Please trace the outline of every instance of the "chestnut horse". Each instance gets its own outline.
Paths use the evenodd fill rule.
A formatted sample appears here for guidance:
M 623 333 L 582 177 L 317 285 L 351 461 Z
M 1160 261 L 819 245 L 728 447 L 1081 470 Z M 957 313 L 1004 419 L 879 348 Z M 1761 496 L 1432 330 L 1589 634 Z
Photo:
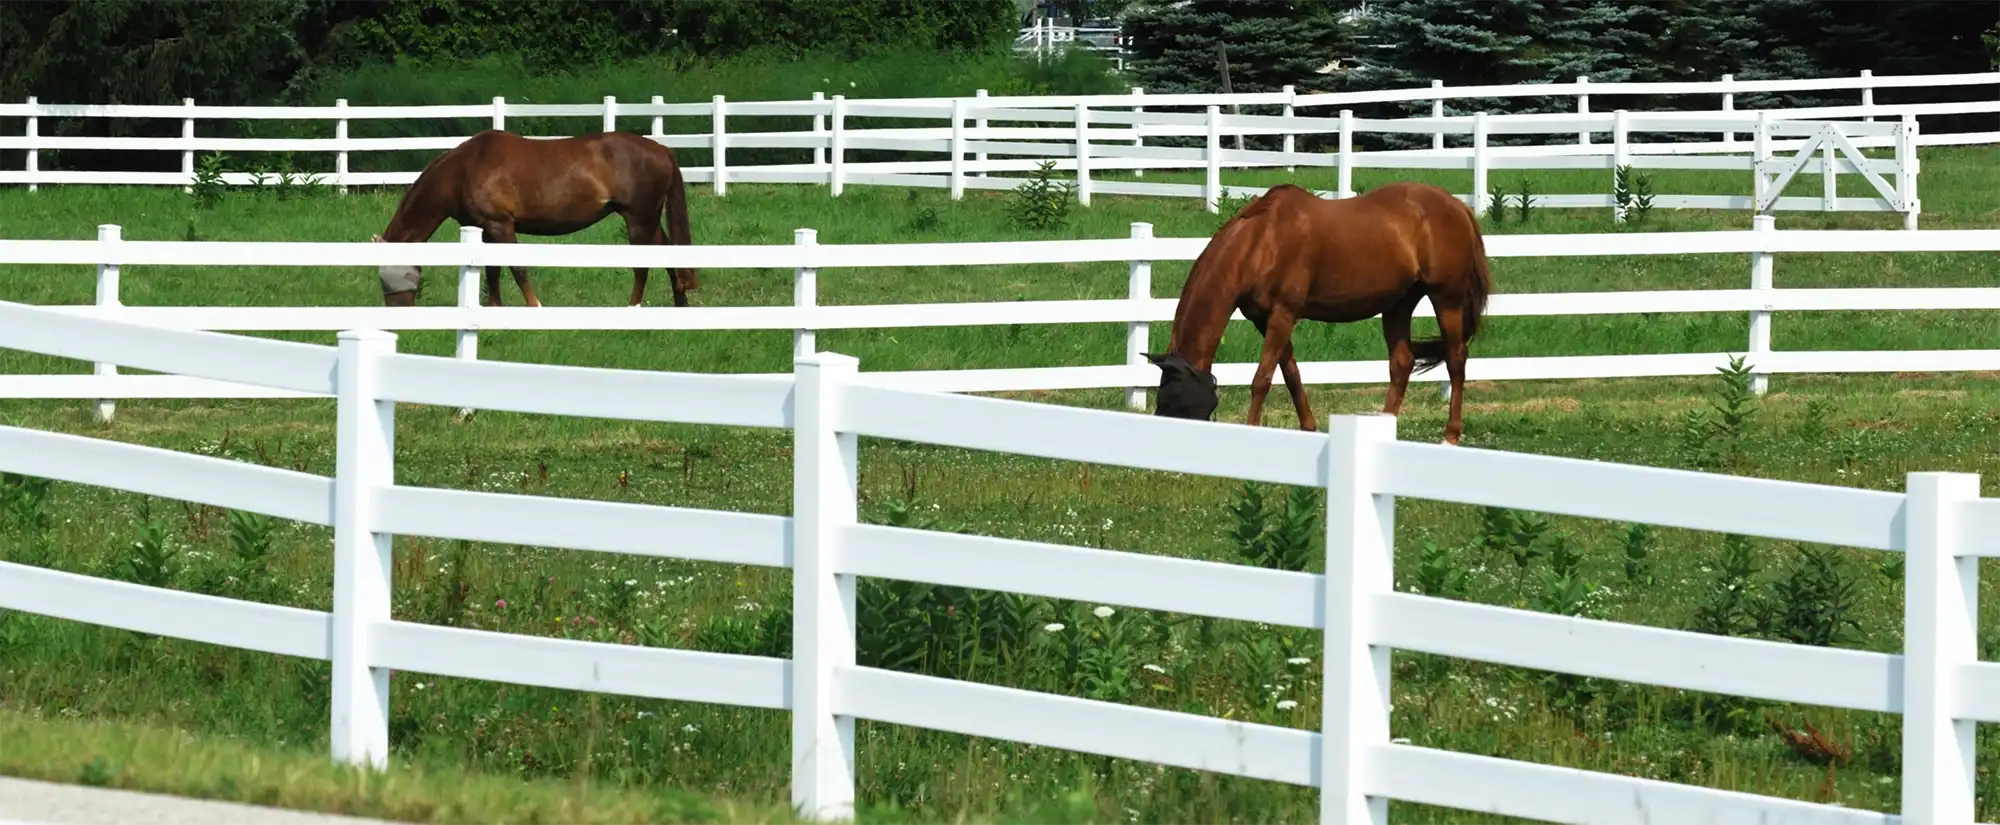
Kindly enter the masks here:
M 570 234 L 592 226 L 615 211 L 623 216 L 630 244 L 691 244 L 683 180 L 673 150 L 643 136 L 617 131 L 540 141 L 497 130 L 484 130 L 430 162 L 403 195 L 384 232 L 373 237 L 374 242 L 426 242 L 447 217 L 464 227 L 479 227 L 488 243 L 516 243 L 518 233 L 546 236 Z M 386 306 L 413 306 L 422 275 L 415 266 L 384 266 L 379 271 Z M 694 269 L 676 269 L 672 281 L 675 306 L 687 307 L 686 292 L 700 286 Z M 500 306 L 499 266 L 488 266 L 485 273 L 486 304 Z M 509 267 L 527 305 L 541 307 L 523 267 Z M 635 266 L 631 306 L 642 304 L 648 269 Z M 661 230 L 663 207 L 668 231 Z
M 1482 234 L 1471 209 L 1448 192 L 1427 184 L 1400 181 L 1349 199 L 1325 200 L 1298 186 L 1280 184 L 1242 208 L 1214 236 L 1194 263 L 1180 295 L 1167 353 L 1146 355 L 1162 372 L 1156 415 L 1209 420 L 1218 402 L 1211 370 L 1224 328 L 1237 309 L 1263 334 L 1262 354 L 1251 384 L 1248 424 L 1259 426 L 1274 367 L 1281 369 L 1303 430 L 1316 429 L 1293 354 L 1292 332 L 1299 319 L 1345 324 L 1380 315 L 1389 357 L 1390 383 L 1383 412 L 1398 415 L 1413 367 L 1422 372 L 1446 362 L 1452 390 L 1444 443 L 1457 444 L 1461 436 L 1464 370 L 1468 341 L 1476 334 L 1492 285 Z M 1442 333 L 1440 338 L 1411 341 L 1411 316 L 1423 297 L 1430 298 Z

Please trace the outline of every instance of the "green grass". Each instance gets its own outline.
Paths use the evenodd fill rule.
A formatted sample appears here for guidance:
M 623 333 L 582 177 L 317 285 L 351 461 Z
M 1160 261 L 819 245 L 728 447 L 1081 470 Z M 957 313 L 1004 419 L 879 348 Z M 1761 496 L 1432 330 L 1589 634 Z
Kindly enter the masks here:
M 1898 717 L 1746 700 L 1397 653 L 1393 734 L 1421 745 L 1882 810 L 1897 806 Z M 1908 470 L 2000 471 L 1992 450 L 2000 382 L 1981 375 L 1777 376 L 1740 435 L 1740 453 L 1688 448 L 1686 416 L 1715 402 L 1723 378 L 1474 383 L 1468 388 L 1467 443 L 1482 447 L 1896 490 Z M 862 661 L 964 678 L 1312 729 L 1318 720 L 1318 634 L 1124 609 L 1102 620 L 1085 605 L 936 592 L 865 582 Z M 391 735 L 398 769 L 591 785 L 643 801 L 678 791 L 737 801 L 752 819 L 787 800 L 788 725 L 780 712 L 633 699 L 402 673 L 393 680 Z M 398 537 L 395 612 L 398 620 L 703 650 L 783 651 L 788 585 L 784 571 Z M 777 432 L 490 413 L 458 425 L 447 408 L 407 407 L 398 411 L 398 483 L 783 514 L 789 512 L 789 435 Z M 325 753 L 327 665 L 8 613 L 0 622 L 0 707 L 19 716 L 78 717 L 180 730 L 265 753 Z M 861 461 L 864 519 L 1192 558 L 1239 560 L 1236 482 L 867 439 Z M 1314 821 L 1318 794 L 1307 789 L 864 722 L 858 726 L 859 790 L 869 821 Z M 1659 528 L 1644 569 L 1626 570 L 1626 524 L 1551 516 L 1543 538 L 1523 543 L 1492 529 L 1480 508 L 1407 500 L 1397 507 L 1398 587 L 1662 627 L 1690 627 L 1721 587 L 1723 536 Z M 332 594 L 325 528 L 279 522 L 266 557 L 242 553 L 221 510 L 55 483 L 43 505 L 2 507 L 7 560 L 322 610 Z M 1152 221 L 1159 236 L 1206 236 L 1221 222 L 1193 201 L 1101 196 L 1062 230 L 1027 232 L 1004 225 L 1005 197 L 853 187 L 838 201 L 814 187 L 732 186 L 728 198 L 692 194 L 697 243 L 789 243 L 793 227 L 817 227 L 822 243 L 1124 236 L 1131 220 Z M 4 422 L 329 474 L 334 448 L 329 401 L 122 401 L 114 424 L 96 426 L 83 402 L 11 402 Z M 1745 635 L 1806 636 L 1854 620 L 1843 648 L 1898 651 L 1902 586 L 1888 554 L 1753 540 L 1749 605 L 1721 615 Z M 1122 351 L 1121 325 L 823 332 L 821 348 L 860 356 L 865 370 L 1115 363 Z M 650 369 L 775 372 L 789 368 L 789 333 L 485 333 L 482 358 Z M 820 274 L 823 304 L 1123 297 L 1122 264 L 826 271 Z M 1482 356 L 1742 350 L 1747 320 L 1733 314 L 1494 319 L 1473 349 L 1472 376 Z M 131 268 L 123 273 L 127 305 L 379 305 L 373 272 L 304 268 Z M 58 188 L 0 193 L 0 237 L 90 238 L 97 223 L 120 222 L 128 239 L 180 239 L 191 211 L 180 192 Z M 1496 260 L 1501 292 L 1729 288 L 1748 284 L 1744 256 Z M 1782 313 L 1773 325 L 1778 349 L 1983 347 L 1991 312 Z M 362 240 L 388 220 L 392 194 L 296 199 L 236 197 L 197 218 L 203 239 Z M 1780 255 L 1778 286 L 1984 286 L 1990 255 Z M 1925 151 L 1925 227 L 1992 227 L 1995 169 L 1977 149 Z M 35 303 L 88 303 L 93 279 L 85 267 L 0 267 L 0 296 Z M 788 304 L 790 272 L 707 270 L 696 306 Z M 549 305 L 622 305 L 628 272 L 536 269 L 537 288 Z M 1378 325 L 1302 326 L 1300 359 L 1381 358 Z M 1832 772 L 1788 750 L 1766 720 L 1809 721 L 1849 748 Z M 0 766 L 62 779 L 111 743 L 80 751 L 46 737 Z M 1546 210 L 1494 233 L 1613 232 L 1604 210 Z M 222 793 L 166 759 L 122 762 L 129 781 L 192 794 Z M 1436 440 L 1445 412 L 1436 392 L 1414 392 L 1400 426 L 1404 439 Z M 1747 215 L 1660 212 L 1632 230 L 1743 228 Z M 1379 409 L 1381 385 L 1314 389 L 1321 414 Z M 1748 175 L 1659 174 L 1657 192 L 1744 191 Z M 1780 227 L 1895 228 L 1898 216 L 1786 214 Z M 261 792 L 306 808 L 350 803 L 335 779 L 288 796 L 268 777 Z M 1267 543 L 1306 559 L 1322 553 L 1309 511 Z M 1608 191 L 1608 175 L 1537 175 L 1536 192 Z M 1393 803 L 1397 822 L 1486 822 L 1494 817 Z M 6 372 L 87 370 L 75 361 L 7 353 Z M 1115 407 L 1119 391 L 1020 394 L 1049 402 Z M 449 353 L 450 332 L 403 334 L 402 351 Z M 1254 360 L 1258 336 L 1233 328 L 1222 357 Z M 1186 263 L 1155 266 L 1156 295 L 1176 295 Z M 2000 785 L 1982 781 L 1978 816 L 2000 817 Z M 453 301 L 448 273 L 434 271 L 423 304 Z M 574 237 L 531 242 L 620 243 L 608 224 Z M 1241 421 L 1244 392 L 1230 390 L 1217 420 Z M 1289 401 L 1274 392 L 1266 421 L 1289 427 Z M 451 788 L 425 785 L 413 798 L 446 805 Z M 1229 184 L 1283 180 L 1276 172 L 1230 173 Z M 941 216 L 932 229 L 910 225 L 926 205 Z M 992 623 L 976 635 L 957 622 L 970 615 Z M 2000 752 L 1982 729 L 1982 764 Z M 277 336 L 328 343 L 330 332 Z M 1565 576 L 1552 559 L 1579 553 Z M 1286 490 L 1260 487 L 1274 508 Z

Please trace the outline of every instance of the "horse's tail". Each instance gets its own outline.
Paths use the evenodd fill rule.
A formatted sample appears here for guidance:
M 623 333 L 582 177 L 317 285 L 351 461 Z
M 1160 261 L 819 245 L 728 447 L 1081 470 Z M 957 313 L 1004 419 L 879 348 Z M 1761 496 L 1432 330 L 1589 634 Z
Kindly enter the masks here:
M 692 245 L 692 240 L 685 191 L 685 179 L 677 164 L 669 164 L 670 180 L 666 188 L 665 209 L 665 222 L 670 243 L 677 245 Z M 700 286 L 697 270 L 692 268 L 680 268 L 673 271 L 673 275 L 686 291 L 696 290 Z
M 1462 316 L 1461 333 L 1463 342 L 1469 343 L 1478 331 L 1493 285 L 1489 263 L 1483 240 L 1483 234 L 1476 219 L 1468 206 L 1465 212 L 1470 223 L 1473 243 L 1469 262 L 1470 278 L 1465 287 L 1465 301 L 1461 308 Z M 1412 341 L 1412 348 L 1415 355 L 1415 373 L 1422 374 L 1446 360 L 1447 348 L 1442 337 Z

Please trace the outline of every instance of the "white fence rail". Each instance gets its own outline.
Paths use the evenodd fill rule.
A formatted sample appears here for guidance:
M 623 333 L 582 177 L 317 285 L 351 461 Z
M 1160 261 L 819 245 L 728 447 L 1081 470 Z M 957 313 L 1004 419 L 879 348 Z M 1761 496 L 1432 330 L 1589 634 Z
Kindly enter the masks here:
M 835 197 L 849 184 L 949 188 L 955 197 L 969 188 L 1012 189 L 1021 179 L 993 174 L 1028 171 L 1044 160 L 1077 177 L 1080 201 L 1092 193 L 1204 198 L 1210 207 L 1224 194 L 1221 169 L 1336 165 L 1342 172 L 1335 196 L 1353 191 L 1346 173 L 1353 168 L 1468 169 L 1474 172 L 1473 192 L 1460 196 L 1485 209 L 1485 171 L 1493 169 L 1747 169 L 1768 164 L 1769 153 L 1801 148 L 1777 124 L 1794 120 L 1840 122 L 1855 148 L 1895 146 L 1895 162 L 1827 155 L 1808 164 L 1807 172 L 1908 172 L 1911 190 L 1898 196 L 1914 201 L 1916 145 L 2000 142 L 2000 132 L 1917 135 L 1916 116 L 2000 112 L 2000 100 L 1894 105 L 1874 104 L 1874 88 L 2000 85 L 2000 73 L 1858 78 L 1700 83 L 1591 83 L 1415 89 L 1323 94 L 1276 93 L 1056 96 L 848 100 L 841 96 L 800 101 L 728 101 L 718 94 L 708 103 L 627 102 L 610 97 L 593 104 L 510 104 L 501 96 L 481 105 L 316 107 L 153 105 L 0 104 L 0 118 L 22 118 L 25 134 L 0 137 L 0 149 L 26 150 L 25 170 L 0 170 L 0 184 L 191 185 L 198 151 L 331 153 L 335 161 L 327 182 L 339 187 L 408 184 L 418 171 L 352 172 L 348 163 L 352 152 L 450 149 L 466 138 L 350 138 L 347 127 L 356 120 L 482 118 L 503 129 L 509 117 L 595 117 L 604 131 L 616 130 L 620 118 L 650 118 L 650 135 L 669 146 L 710 150 L 711 165 L 688 169 L 688 181 L 709 183 L 722 195 L 729 181 L 824 184 Z M 1445 117 L 1446 99 L 1575 95 L 1577 114 L 1486 116 L 1490 133 L 1576 135 L 1571 145 L 1488 147 L 1476 115 Z M 38 152 L 61 149 L 179 151 L 180 172 L 41 171 Z M 182 123 L 181 138 L 41 136 L 42 118 L 168 118 Z M 1787 198 L 1765 205 L 1741 197 L 1663 195 L 1656 203 L 1667 208 L 1848 210 L 1885 208 L 1885 199 Z M 229 119 L 333 121 L 330 138 L 198 138 L 197 122 Z M 1721 109 L 1695 112 L 1591 113 L 1591 94 L 1719 94 Z M 1787 110 L 1736 110 L 1736 93 L 1859 88 L 1861 105 Z M 1089 180 L 1091 171 L 1201 169 L 1207 173 L 1201 185 Z M 1344 106 L 1429 99 L 1435 102 L 1430 118 L 1354 119 Z M 1429 150 L 1353 151 L 1356 132 L 1431 135 Z M 728 131 L 728 116 L 811 117 L 810 130 L 741 133 Z M 729 148 L 810 150 L 811 162 L 730 166 Z M 1545 195 L 1541 204 L 1557 208 L 1610 208 L 1610 175 L 1601 193 Z M 847 153 L 870 149 L 939 153 L 947 160 L 855 163 Z M 945 127 L 848 129 L 845 118 L 862 116 L 945 121 Z M 1720 141 L 1663 143 L 1632 142 L 1623 132 L 1702 132 L 1720 135 Z M 1339 153 L 1297 152 L 1294 139 L 1305 134 L 1339 135 Z M 666 133 L 667 117 L 707 118 L 709 128 L 698 134 Z M 1241 135 L 1282 135 L 1281 151 L 1244 151 Z M 1278 106 L 1282 115 L 1221 115 L 1220 106 Z M 1146 146 L 1148 137 L 1206 138 L 1202 147 Z M 1206 106 L 1209 114 L 1145 111 L 1149 108 Z M 1467 148 L 1446 149 L 1446 135 L 1467 135 Z M 230 184 L 256 183 L 253 173 L 225 174 Z M 1896 119 L 1908 129 L 1907 137 L 1891 123 L 1869 123 L 1879 117 Z M 1754 151 L 1751 157 L 1684 157 Z M 1235 150 L 1220 147 L 1223 136 L 1238 136 Z M 1770 138 L 1739 143 L 1738 133 Z M 1606 133 L 1610 143 L 1593 143 L 1592 135 Z M 1257 187 L 1228 187 L 1253 194 Z
M 460 244 L 123 241 L 116 225 L 101 226 L 98 241 L 0 240 L 0 266 L 34 264 L 96 266 L 96 304 L 50 307 L 55 314 L 134 321 L 170 329 L 240 331 L 379 329 L 458 331 L 457 358 L 475 361 L 481 330 L 792 330 L 800 356 L 816 351 L 816 331 L 829 329 L 1095 323 L 1127 325 L 1122 363 L 1099 366 L 872 372 L 870 381 L 902 388 L 956 393 L 1128 387 L 1128 406 L 1142 410 L 1159 372 L 1144 360 L 1153 324 L 1172 321 L 1178 299 L 1154 295 L 1152 262 L 1194 260 L 1207 238 L 1154 238 L 1150 224 L 1134 223 L 1131 238 L 1051 241 L 912 244 L 817 244 L 812 230 L 800 230 L 795 245 L 655 246 L 480 243 L 477 230 L 462 231 Z M 1773 315 L 1779 312 L 2000 309 L 2000 288 L 1774 288 L 1775 257 L 1798 253 L 2000 252 L 2000 230 L 1866 231 L 1777 231 L 1772 217 L 1758 216 L 1748 231 L 1487 236 L 1491 258 L 1719 254 L 1747 257 L 1745 289 L 1510 294 L 1503 279 L 1487 310 L 1496 317 L 1741 311 L 1751 318 L 1745 352 L 1761 392 L 1770 374 L 2000 370 L 2000 348 L 1911 351 L 1773 351 Z M 458 271 L 456 307 L 146 307 L 121 305 L 118 289 L 124 265 L 226 267 L 298 265 L 353 268 L 351 277 L 374 279 L 373 267 L 394 264 L 448 267 Z M 490 265 L 541 267 L 781 269 L 794 271 L 794 305 L 760 307 L 478 307 L 480 268 Z M 1005 265 L 1120 261 L 1128 266 L 1128 295 L 1107 299 L 890 305 L 821 305 L 816 273 L 830 268 Z M 116 398 L 325 397 L 329 390 L 271 381 L 232 384 L 182 375 L 119 375 L 109 360 L 90 356 L 79 340 L 72 358 L 101 362 L 90 375 L 0 375 L 0 398 L 97 398 L 99 419 L 110 418 Z M 1471 372 L 1481 380 L 1551 379 L 1704 375 L 1727 363 L 1728 353 L 1473 358 Z M 1386 360 L 1302 363 L 1301 376 L 1308 384 L 1384 382 Z M 1248 385 L 1255 363 L 1224 363 L 1213 369 L 1220 384 Z M 1418 380 L 1447 381 L 1441 370 Z
M 743 377 L 490 364 L 398 354 L 389 332 L 342 331 L 337 348 L 167 329 L 0 303 L 0 346 L 222 380 L 313 391 L 338 397 L 336 476 L 331 478 L 29 429 L 0 426 L 0 470 L 219 505 L 332 527 L 335 577 L 331 612 L 254 604 L 0 562 L 0 608 L 332 663 L 331 754 L 338 760 L 384 767 L 389 746 L 388 683 L 392 669 L 578 690 L 790 710 L 792 717 L 792 801 L 809 817 L 849 815 L 855 803 L 853 719 L 869 719 L 1320 788 L 1324 823 L 1384 822 L 1387 798 L 1560 822 L 1769 821 L 1824 823 L 1970 823 L 1976 776 L 1969 725 L 2000 720 L 2000 665 L 1976 658 L 1976 557 L 2000 555 L 2000 500 L 1980 499 L 1977 474 L 1910 473 L 1904 494 L 1397 441 L 1393 417 L 1333 416 L 1325 435 L 924 392 L 876 383 L 848 356 L 820 352 L 798 359 L 793 375 Z M 1392 592 L 1395 499 L 1420 498 L 1906 553 L 1905 651 L 1888 654 L 1740 639 L 1566 617 Z M 1903 715 L 1900 816 L 1392 743 L 1388 657 L 1393 648 L 1612 679 Z M 855 576 L 882 576 L 1324 630 L 1323 714 L 1316 732 L 860 667 L 855 662 Z M 1069 460 L 1326 489 L 1326 572 L 1319 575 L 858 523 L 856 490 L 859 435 Z M 394 621 L 390 613 L 389 539 L 397 534 L 657 556 L 663 533 L 700 559 L 793 570 L 794 649 L 786 659 L 529 637 Z M 402 486 L 394 483 L 395 402 L 496 408 L 529 413 L 792 429 L 794 440 L 793 514 L 779 516 Z

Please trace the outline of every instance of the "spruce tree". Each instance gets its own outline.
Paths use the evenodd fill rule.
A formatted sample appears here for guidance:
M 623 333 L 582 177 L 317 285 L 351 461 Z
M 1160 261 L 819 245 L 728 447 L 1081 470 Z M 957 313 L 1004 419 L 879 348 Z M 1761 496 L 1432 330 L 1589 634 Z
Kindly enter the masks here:
M 1318 71 L 1350 48 L 1339 15 L 1354 3 L 1319 0 L 1146 0 L 1131 5 L 1123 27 L 1128 36 L 1127 71 L 1150 93 L 1213 93 L 1222 91 L 1217 46 L 1227 55 L 1232 92 L 1269 92 L 1292 84 L 1303 92 L 1325 86 L 1329 81 Z

